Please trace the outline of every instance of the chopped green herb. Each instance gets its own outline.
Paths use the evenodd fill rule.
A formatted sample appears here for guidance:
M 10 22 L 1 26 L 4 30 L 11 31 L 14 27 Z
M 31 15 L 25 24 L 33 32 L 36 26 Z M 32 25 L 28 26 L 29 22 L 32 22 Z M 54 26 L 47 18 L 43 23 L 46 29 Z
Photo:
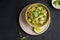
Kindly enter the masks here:
M 33 20 L 35 16 L 33 11 L 31 16 L 33 17 Z
M 56 4 L 56 1 L 54 1 L 53 4 Z
M 60 6 L 60 1 L 58 3 Z
M 39 13 L 38 16 L 42 15 L 42 13 Z
M 52 3 L 56 5 L 54 6 L 59 5 L 60 5 L 60 0 L 57 0 Z

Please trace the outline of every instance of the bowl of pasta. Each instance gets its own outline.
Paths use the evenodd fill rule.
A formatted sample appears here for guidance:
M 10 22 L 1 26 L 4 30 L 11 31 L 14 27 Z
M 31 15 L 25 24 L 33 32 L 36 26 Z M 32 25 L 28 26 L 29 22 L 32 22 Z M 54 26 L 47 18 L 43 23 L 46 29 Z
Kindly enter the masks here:
M 43 33 L 49 28 L 50 22 L 50 11 L 49 10 L 44 4 L 40 3 L 33 3 L 35 4 L 30 4 L 24 7 L 20 13 L 19 18 L 19 23 L 22 29 L 27 33 L 31 35 L 39 35 Z
M 41 27 L 45 25 L 48 21 L 50 16 L 50 12 L 48 8 L 43 4 L 39 3 L 35 3 L 30 5 L 29 6 L 26 10 L 25 17 L 28 24 L 32 27 Z

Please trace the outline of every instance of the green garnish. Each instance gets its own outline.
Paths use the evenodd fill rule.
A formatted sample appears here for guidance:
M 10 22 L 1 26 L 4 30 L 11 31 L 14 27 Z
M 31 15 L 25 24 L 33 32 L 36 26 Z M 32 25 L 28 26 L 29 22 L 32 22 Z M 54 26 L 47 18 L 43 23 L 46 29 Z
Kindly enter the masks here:
M 56 1 L 54 1 L 53 4 L 56 4 Z
M 29 36 L 23 36 L 21 32 L 18 32 L 19 37 L 17 38 L 20 40 L 27 40 L 25 39 Z
M 43 14 L 42 11 L 43 10 L 36 9 L 31 12 L 32 14 L 31 13 L 31 18 L 35 19 L 37 17 Z
M 60 0 L 57 0 L 52 3 L 56 5 L 54 6 L 60 5 Z
M 34 12 L 31 12 L 31 19 L 34 19 L 35 17 Z
M 42 13 L 39 13 L 38 16 L 42 15 Z
M 60 1 L 58 3 L 60 6 Z

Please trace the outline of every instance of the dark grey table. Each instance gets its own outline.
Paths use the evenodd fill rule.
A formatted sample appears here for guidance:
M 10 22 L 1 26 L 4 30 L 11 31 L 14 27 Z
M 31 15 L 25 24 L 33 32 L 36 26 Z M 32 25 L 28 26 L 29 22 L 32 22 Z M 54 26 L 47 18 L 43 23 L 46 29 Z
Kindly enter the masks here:
M 16 40 L 17 37 L 17 33 L 18 31 L 22 33 L 23 35 L 24 36 L 28 36 L 26 35 L 30 36 L 26 39 L 28 40 L 60 40 L 60 10 L 58 10 L 52 7 L 51 2 L 51 0 L 0 0 L 0 40 Z M 49 28 L 46 32 L 41 35 L 35 36 L 30 35 L 26 34 L 20 27 L 19 24 L 18 20 L 19 22 L 18 16 L 19 18 L 19 14 L 24 7 L 29 4 L 33 3 L 37 3 L 37 2 L 45 4 L 49 9 L 51 13 L 51 23 Z

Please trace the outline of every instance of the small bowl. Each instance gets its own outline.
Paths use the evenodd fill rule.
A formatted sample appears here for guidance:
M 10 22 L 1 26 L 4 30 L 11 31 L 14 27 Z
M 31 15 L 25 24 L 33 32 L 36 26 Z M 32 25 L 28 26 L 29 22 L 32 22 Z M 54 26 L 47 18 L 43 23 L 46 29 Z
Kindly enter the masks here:
M 46 9 L 48 13 L 46 14 L 48 14 L 47 21 L 41 26 L 40 27 L 44 26 L 49 20 L 50 15 L 50 11 L 49 10 L 44 4 L 38 3 L 34 3 L 35 5 L 39 5 L 38 4 L 46 8 Z M 39 25 L 34 25 L 29 22 L 27 18 L 27 13 L 28 9 L 34 4 L 29 5 L 29 6 L 26 11 L 25 16 L 27 22 L 31 27 L 35 27 Z
M 56 5 L 52 3 L 56 0 L 52 0 L 52 2 L 51 2 L 53 7 L 56 9 L 60 9 L 60 6 L 54 6 Z

